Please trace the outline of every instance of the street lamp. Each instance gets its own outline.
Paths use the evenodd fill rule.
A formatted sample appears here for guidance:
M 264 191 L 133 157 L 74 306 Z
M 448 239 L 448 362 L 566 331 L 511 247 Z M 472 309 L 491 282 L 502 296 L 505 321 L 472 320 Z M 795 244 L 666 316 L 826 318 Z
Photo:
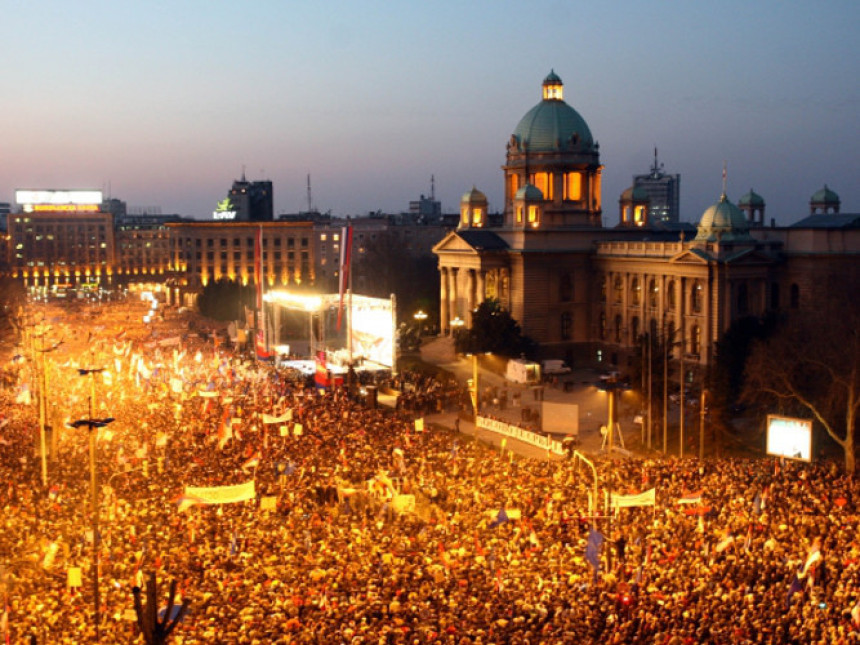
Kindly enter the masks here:
M 91 394 L 89 404 L 89 417 L 71 422 L 69 426 L 75 428 L 86 426 L 89 430 L 89 449 L 91 497 L 91 515 L 93 538 L 93 551 L 92 568 L 93 590 L 94 616 L 96 642 L 100 641 L 99 588 L 98 578 L 99 562 L 99 533 L 98 526 L 99 512 L 98 481 L 96 465 L 97 428 L 104 427 L 114 421 L 112 417 L 102 418 L 93 418 L 95 403 L 95 374 L 102 372 L 105 368 L 82 368 L 78 370 L 80 376 L 91 376 Z
M 413 316 L 416 321 L 418 328 L 418 332 L 421 336 L 423 329 L 424 321 L 428 318 L 428 314 L 419 309 Z
M 61 340 L 48 347 L 44 346 L 44 336 L 51 327 L 47 327 L 40 334 L 33 334 L 33 338 L 38 338 L 40 342 L 40 348 L 34 348 L 34 351 L 39 353 L 40 359 L 37 365 L 39 370 L 39 398 L 40 442 L 41 476 L 43 486 L 47 488 L 46 429 L 47 403 L 47 374 L 45 358 L 45 354 L 55 350 L 64 342 Z

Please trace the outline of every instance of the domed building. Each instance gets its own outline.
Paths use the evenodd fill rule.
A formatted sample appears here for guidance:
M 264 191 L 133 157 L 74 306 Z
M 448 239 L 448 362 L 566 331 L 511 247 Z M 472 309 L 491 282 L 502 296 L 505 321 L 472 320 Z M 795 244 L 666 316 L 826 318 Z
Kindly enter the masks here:
M 860 252 L 860 216 L 838 215 L 839 197 L 827 187 L 813 195 L 810 205 L 814 214 L 792 227 L 764 227 L 764 199 L 751 190 L 735 205 L 727 198 L 725 180 L 720 198 L 700 215 L 697 226 L 650 216 L 651 195 L 635 183 L 620 195 L 618 225 L 608 229 L 602 221 L 599 148 L 585 119 L 563 99 L 563 83 L 553 71 L 543 80 L 541 101 L 524 114 L 508 139 L 504 171 L 504 201 L 500 223 L 490 224 L 487 197 L 475 187 L 462 197 L 459 226 L 434 247 L 440 273 L 440 327 L 449 334 L 455 326 L 472 324 L 472 313 L 486 298 L 495 298 L 520 324 L 523 332 L 539 343 L 543 358 L 563 358 L 576 365 L 612 364 L 626 370 L 646 335 L 669 341 L 674 348 L 671 357 L 683 364 L 684 382 L 694 382 L 714 358 L 718 341 L 736 320 L 772 311 L 802 307 L 835 267 L 857 273 L 856 253 Z

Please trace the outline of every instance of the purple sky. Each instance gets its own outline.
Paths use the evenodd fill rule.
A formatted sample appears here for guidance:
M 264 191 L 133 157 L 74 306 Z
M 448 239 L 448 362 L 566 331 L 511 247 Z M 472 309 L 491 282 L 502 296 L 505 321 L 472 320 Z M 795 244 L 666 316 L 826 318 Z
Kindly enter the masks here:
M 807 215 L 809 197 L 826 183 L 841 196 L 843 212 L 860 212 L 860 63 L 856 35 L 860 3 L 853 1 L 676 3 L 650 2 L 571 3 L 560 0 L 527 2 L 218 2 L 50 2 L 37 0 L 4 6 L 4 97 L 0 136 L 0 201 L 12 201 L 17 188 L 97 188 L 134 206 L 159 206 L 162 212 L 205 218 L 245 169 L 247 178 L 273 180 L 277 214 L 307 208 L 306 176 L 311 173 L 314 207 L 338 215 L 406 211 L 410 200 L 429 193 L 432 174 L 445 212 L 456 212 L 460 196 L 475 184 L 500 209 L 505 145 L 522 115 L 540 100 L 540 83 L 552 68 L 565 81 L 565 100 L 582 114 L 602 148 L 604 222 L 617 222 L 617 198 L 636 174 L 648 171 L 656 144 L 667 172 L 682 174 L 681 219 L 694 222 L 720 196 L 723 161 L 728 163 L 728 196 L 735 201 L 752 187 L 767 200 L 767 217 L 787 225 Z

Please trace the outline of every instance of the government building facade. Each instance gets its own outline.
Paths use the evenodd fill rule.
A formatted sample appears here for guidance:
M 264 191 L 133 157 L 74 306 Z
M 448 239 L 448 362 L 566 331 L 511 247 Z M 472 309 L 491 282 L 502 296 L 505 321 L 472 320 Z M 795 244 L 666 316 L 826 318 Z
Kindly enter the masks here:
M 520 324 L 524 333 L 539 343 L 543 358 L 563 358 L 578 365 L 613 364 L 622 368 L 630 362 L 644 334 L 671 340 L 675 357 L 683 357 L 693 372 L 713 362 L 717 342 L 737 319 L 774 310 L 795 309 L 807 305 L 817 285 L 847 272 L 857 273 L 860 250 L 860 214 L 841 215 L 838 195 L 825 186 L 811 197 L 808 217 L 789 227 L 765 226 L 765 200 L 751 190 L 734 205 L 724 193 L 703 213 L 697 225 L 678 223 L 649 212 L 650 195 L 635 183 L 619 197 L 617 225 L 607 226 L 601 193 L 601 165 L 598 144 L 582 116 L 564 101 L 562 80 L 553 72 L 543 81 L 541 101 L 524 115 L 508 140 L 504 172 L 504 209 L 500 223 L 491 224 L 486 196 L 474 187 L 461 200 L 459 226 L 434 247 L 440 274 L 440 324 L 444 333 L 471 326 L 473 310 L 487 298 L 496 299 Z

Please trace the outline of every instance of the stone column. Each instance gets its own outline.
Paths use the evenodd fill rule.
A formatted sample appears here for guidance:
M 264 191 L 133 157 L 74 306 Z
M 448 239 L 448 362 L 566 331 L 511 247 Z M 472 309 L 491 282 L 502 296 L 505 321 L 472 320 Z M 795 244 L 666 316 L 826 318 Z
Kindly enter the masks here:
M 449 277 L 447 266 L 440 268 L 440 330 L 442 335 L 447 335 L 449 327 L 449 303 L 448 299 L 449 295 L 448 282 Z

